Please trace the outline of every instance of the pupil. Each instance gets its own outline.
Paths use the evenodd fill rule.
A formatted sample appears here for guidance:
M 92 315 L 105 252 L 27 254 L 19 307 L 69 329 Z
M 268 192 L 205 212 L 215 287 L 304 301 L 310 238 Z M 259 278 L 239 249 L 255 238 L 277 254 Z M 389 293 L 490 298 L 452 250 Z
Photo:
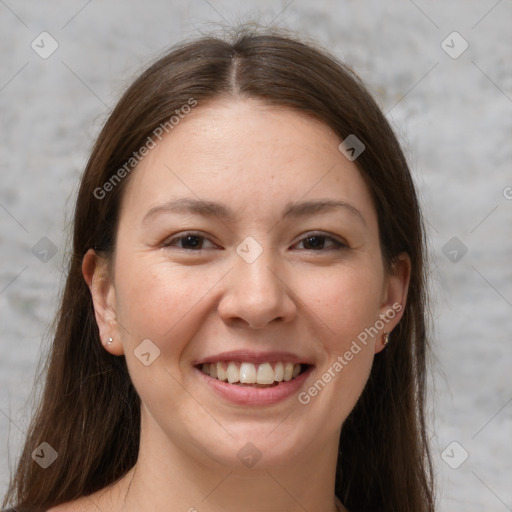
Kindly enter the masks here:
M 308 237 L 306 240 L 308 246 L 312 248 L 322 248 L 324 244 L 323 240 L 319 237 L 315 236 L 311 236 L 313 237 Z
M 185 245 L 196 247 L 199 245 L 199 237 L 192 235 L 190 235 L 185 238 Z

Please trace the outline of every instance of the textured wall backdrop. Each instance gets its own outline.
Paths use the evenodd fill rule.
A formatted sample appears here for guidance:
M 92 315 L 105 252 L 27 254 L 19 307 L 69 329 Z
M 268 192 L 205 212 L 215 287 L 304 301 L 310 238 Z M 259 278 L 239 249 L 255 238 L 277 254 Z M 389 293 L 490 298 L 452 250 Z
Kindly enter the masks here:
M 31 412 L 29 399 L 39 356 L 48 344 L 47 333 L 62 281 L 71 208 L 78 180 L 96 134 L 123 89 L 144 65 L 174 43 L 198 33 L 251 20 L 290 28 L 315 39 L 352 66 L 367 83 L 403 141 L 419 189 L 429 227 L 432 286 L 435 292 L 433 333 L 438 360 L 433 372 L 431 433 L 440 489 L 439 510 L 449 512 L 512 511 L 512 384 L 511 380 L 512 353 L 512 129 L 512 1 L 502 0 L 428 2 L 424 0 L 316 0 L 260 1 L 194 0 L 187 2 L 125 0 L 51 1 L 0 0 L 0 351 L 0 494 L 6 489 L 9 470 L 20 447 Z

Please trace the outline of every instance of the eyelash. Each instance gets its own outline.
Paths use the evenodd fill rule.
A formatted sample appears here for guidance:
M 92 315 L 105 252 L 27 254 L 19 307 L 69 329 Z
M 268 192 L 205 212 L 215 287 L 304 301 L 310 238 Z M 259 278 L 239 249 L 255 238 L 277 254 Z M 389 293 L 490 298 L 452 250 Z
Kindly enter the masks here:
M 350 248 L 347 244 L 338 240 L 331 236 L 321 233 L 311 232 L 313 233 L 308 233 L 299 240 L 296 245 L 308 239 L 315 238 L 323 239 L 331 242 L 335 247 L 328 249 L 314 250 L 316 249 L 304 249 L 313 252 L 323 252 L 337 250 L 337 251 Z M 163 248 L 173 247 L 175 243 L 190 237 L 192 237 L 203 240 L 208 238 L 196 232 L 186 232 L 184 233 L 169 239 L 162 244 Z M 178 247 L 178 249 L 193 252 L 198 252 L 205 249 L 194 250 L 182 247 Z

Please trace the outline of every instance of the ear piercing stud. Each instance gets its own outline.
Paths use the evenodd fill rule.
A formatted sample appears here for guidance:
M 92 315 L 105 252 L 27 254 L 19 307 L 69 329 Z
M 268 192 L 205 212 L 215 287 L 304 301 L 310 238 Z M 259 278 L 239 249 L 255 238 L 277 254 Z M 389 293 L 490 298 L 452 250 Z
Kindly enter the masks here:
M 389 337 L 390 333 L 387 332 L 383 332 L 384 336 L 383 340 L 384 346 L 387 346 L 389 342 Z
M 107 340 L 106 345 L 110 345 L 113 341 L 113 338 L 111 337 L 109 337 L 108 342 Z

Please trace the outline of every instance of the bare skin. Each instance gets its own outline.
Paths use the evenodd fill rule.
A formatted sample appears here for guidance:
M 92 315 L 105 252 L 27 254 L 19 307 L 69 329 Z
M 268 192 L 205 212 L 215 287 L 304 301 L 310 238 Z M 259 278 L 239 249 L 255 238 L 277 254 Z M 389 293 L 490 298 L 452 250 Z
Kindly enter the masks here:
M 105 348 L 114 355 L 125 355 L 132 380 L 142 400 L 142 426 L 139 458 L 134 468 L 116 484 L 93 495 L 54 508 L 51 512 L 102 510 L 120 511 L 223 512 L 254 510 L 336 512 L 334 481 L 340 429 L 364 388 L 375 354 L 383 349 L 383 331 L 390 332 L 400 320 L 402 311 L 395 307 L 393 317 L 337 372 L 332 365 L 351 348 L 358 335 L 397 305 L 405 306 L 410 272 L 409 260 L 404 254 L 391 274 L 385 272 L 379 241 L 377 217 L 369 191 L 357 167 L 338 151 L 340 141 L 330 128 L 303 114 L 251 100 L 235 100 L 231 98 L 196 107 L 143 161 L 133 173 L 124 193 L 112 274 L 103 259 L 90 250 L 83 261 L 83 275 L 91 289 L 101 339 L 114 338 Z M 265 352 L 278 351 L 293 353 L 313 367 L 299 390 L 283 400 L 269 405 L 237 404 L 218 394 L 194 365 L 200 359 L 227 351 Z M 229 217 L 209 216 L 157 207 L 180 198 L 219 203 L 233 212 Z M 304 215 L 281 215 L 290 202 L 343 201 L 345 206 L 311 209 Z M 161 354 L 147 367 L 133 353 L 142 341 L 148 339 L 157 346 Z M 261 254 L 249 264 L 235 249 L 249 236 L 257 242 L 249 250 L 261 249 Z M 262 457 L 250 468 L 240 460 L 239 450 L 253 445 Z M 332 378 L 316 395 L 307 391 L 328 372 Z M 311 398 L 306 404 L 298 399 L 300 392 Z

